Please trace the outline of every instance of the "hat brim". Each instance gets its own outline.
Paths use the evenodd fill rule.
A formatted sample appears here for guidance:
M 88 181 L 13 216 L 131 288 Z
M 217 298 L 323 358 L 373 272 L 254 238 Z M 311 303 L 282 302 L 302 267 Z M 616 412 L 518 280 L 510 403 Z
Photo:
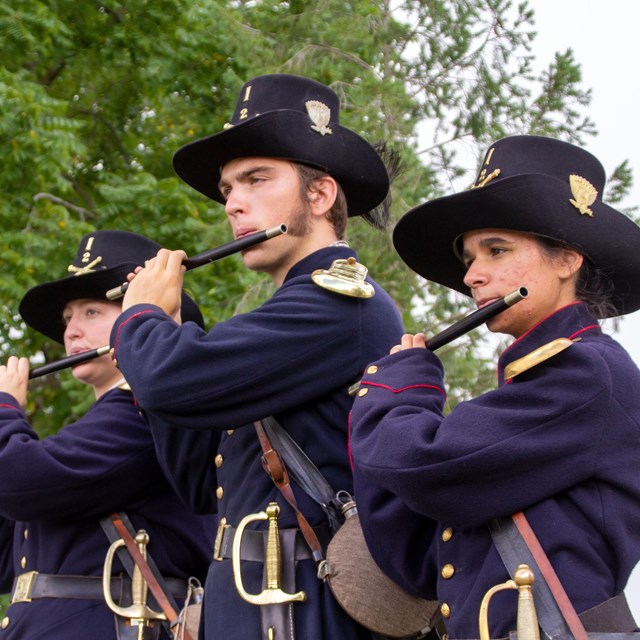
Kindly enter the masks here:
M 62 315 L 65 306 L 73 300 L 106 298 L 107 291 L 125 282 L 127 275 L 135 270 L 138 265 L 134 263 L 123 263 L 115 267 L 77 276 L 73 276 L 35 286 L 25 294 L 19 306 L 19 313 L 26 323 L 37 331 L 63 345 L 65 327 Z M 197 305 L 184 291 L 182 297 L 181 316 L 183 322 L 193 321 L 204 328 L 203 317 Z
M 278 110 L 256 116 L 245 122 L 186 145 L 175 153 L 173 163 L 176 173 L 188 184 L 205 195 L 221 203 L 225 202 L 218 188 L 220 169 L 231 160 L 243 157 L 275 157 L 318 167 L 336 179 L 345 193 L 350 216 L 361 215 L 370 211 L 383 201 L 387 194 L 389 186 L 389 178 L 383 162 L 373 147 L 357 134 L 339 125 L 331 124 L 332 132 L 322 135 L 312 129 L 308 115 L 294 110 Z
M 637 310 L 640 306 L 640 227 L 628 217 L 600 201 L 591 204 L 593 216 L 583 215 L 569 200 L 573 197 L 567 183 L 546 175 L 530 174 L 510 177 L 485 186 L 430 201 L 411 210 L 403 216 L 394 229 L 393 241 L 398 254 L 412 270 L 427 279 L 468 295 L 470 291 L 463 281 L 466 270 L 454 251 L 454 243 L 463 233 L 484 228 L 500 228 L 546 236 L 566 243 L 585 255 L 594 265 L 605 272 L 614 286 L 617 298 L 612 302 L 620 315 Z

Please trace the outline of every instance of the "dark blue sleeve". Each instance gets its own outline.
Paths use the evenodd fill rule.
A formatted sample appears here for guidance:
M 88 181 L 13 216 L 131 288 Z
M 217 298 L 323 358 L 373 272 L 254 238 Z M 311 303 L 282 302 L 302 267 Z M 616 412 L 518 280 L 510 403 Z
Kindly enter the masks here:
M 215 326 L 207 334 L 191 322 L 180 326 L 154 306 L 138 305 L 125 311 L 115 323 L 111 339 L 117 362 L 141 406 L 171 425 L 185 428 L 225 430 L 247 424 L 269 415 L 276 415 L 293 406 L 301 406 L 341 387 L 347 387 L 359 377 L 366 362 L 360 360 L 370 340 L 377 349 L 376 357 L 393 345 L 390 336 L 401 332 L 397 311 L 382 295 L 365 300 L 341 296 L 314 285 L 308 275 L 283 285 L 269 301 L 252 312 L 236 316 Z M 378 324 L 381 339 L 371 339 Z
M 30 425 L 24 413 L 12 396 L 0 392 L 0 515 L 15 520 L 33 520 L 49 518 L 54 512 L 58 518 L 90 518 L 167 490 L 167 483 L 157 462 L 152 438 L 148 428 L 133 403 L 131 393 L 116 389 L 102 396 L 78 422 L 65 426 L 56 434 L 41 440 Z
M 14 522 L 0 516 L 0 594 L 7 593 L 11 591 L 14 576 L 14 572 L 12 558 L 14 529 Z
M 622 386 L 611 379 L 611 367 L 598 349 L 577 344 L 496 390 L 457 405 L 449 415 L 443 416 L 442 368 L 435 354 L 416 348 L 398 353 L 379 361 L 379 370 L 362 383 L 369 393 L 355 400 L 351 420 L 351 445 L 359 486 L 368 482 L 395 495 L 412 510 L 430 518 L 460 527 L 479 526 L 492 518 L 510 515 L 598 475 L 608 482 L 623 483 L 621 455 L 636 469 L 639 447 L 627 445 L 638 440 L 638 408 L 624 407 L 624 398 L 613 398 L 613 390 Z M 638 369 L 626 373 L 638 384 Z

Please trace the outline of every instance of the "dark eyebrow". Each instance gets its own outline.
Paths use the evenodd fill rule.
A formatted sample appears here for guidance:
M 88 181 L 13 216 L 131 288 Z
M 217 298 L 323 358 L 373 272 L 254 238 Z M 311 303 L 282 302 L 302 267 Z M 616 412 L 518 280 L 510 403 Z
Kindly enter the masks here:
M 251 167 L 241 172 L 235 176 L 235 179 L 240 182 L 246 181 L 249 178 L 255 173 L 262 172 L 272 172 L 274 168 L 266 165 L 264 166 L 259 166 Z M 228 186 L 229 182 L 225 180 L 221 179 L 218 184 L 218 189 L 221 190 L 224 186 Z
M 482 248 L 498 243 L 499 244 L 513 244 L 513 241 L 503 238 L 499 236 L 493 236 L 484 239 L 480 241 L 479 246 Z M 467 250 L 463 250 L 461 257 L 463 261 L 469 257 L 469 253 Z

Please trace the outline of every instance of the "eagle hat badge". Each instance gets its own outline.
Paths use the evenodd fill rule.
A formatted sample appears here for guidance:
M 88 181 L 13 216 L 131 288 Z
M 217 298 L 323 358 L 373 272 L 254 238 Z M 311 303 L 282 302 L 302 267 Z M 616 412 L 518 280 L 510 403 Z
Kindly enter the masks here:
M 569 175 L 569 183 L 573 197 L 568 201 L 583 215 L 587 215 L 593 218 L 593 212 L 590 208 L 597 198 L 598 192 L 590 182 L 584 178 L 574 174 Z
M 312 122 L 311 129 L 321 134 L 322 136 L 333 133 L 332 129 L 327 126 L 330 120 L 331 112 L 330 108 L 322 102 L 315 100 L 309 100 L 305 102 L 305 106 Z

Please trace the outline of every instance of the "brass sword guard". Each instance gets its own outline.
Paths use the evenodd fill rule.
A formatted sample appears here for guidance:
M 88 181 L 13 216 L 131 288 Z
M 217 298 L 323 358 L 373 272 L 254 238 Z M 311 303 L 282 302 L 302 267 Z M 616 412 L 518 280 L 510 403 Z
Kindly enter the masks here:
M 517 640 L 540 640 L 539 626 L 531 586 L 536 578 L 527 564 L 520 564 L 516 570 L 513 580 L 509 580 L 502 584 L 497 585 L 488 590 L 482 601 L 479 616 L 479 622 L 480 640 L 490 640 L 488 624 L 488 608 L 491 597 L 497 592 L 508 589 L 518 589 L 517 630 Z
M 103 569 L 103 591 L 106 604 L 114 613 L 130 620 L 132 626 L 137 625 L 139 629 L 139 638 L 143 637 L 142 633 L 145 627 L 151 626 L 152 620 L 166 620 L 166 615 L 162 612 L 158 612 L 149 608 L 146 603 L 147 598 L 148 586 L 138 566 L 134 565 L 131 587 L 132 605 L 125 607 L 121 607 L 113 601 L 110 587 L 113 558 L 118 548 L 125 545 L 125 541 L 121 539 L 112 543 L 107 552 Z M 149 541 L 149 535 L 142 529 L 136 533 L 135 540 L 142 555 L 146 558 L 146 547 Z
M 286 593 L 280 587 L 281 571 L 280 545 L 277 521 L 280 509 L 276 502 L 270 502 L 265 511 L 245 516 L 240 522 L 235 533 L 232 548 L 232 564 L 236 588 L 240 596 L 249 603 L 260 606 L 264 605 L 281 604 L 291 602 L 300 602 L 306 600 L 306 594 L 303 590 L 293 594 Z M 249 594 L 243 587 L 241 572 L 241 551 L 242 537 L 246 526 L 253 521 L 268 520 L 268 530 L 265 557 L 266 589 L 258 594 Z

